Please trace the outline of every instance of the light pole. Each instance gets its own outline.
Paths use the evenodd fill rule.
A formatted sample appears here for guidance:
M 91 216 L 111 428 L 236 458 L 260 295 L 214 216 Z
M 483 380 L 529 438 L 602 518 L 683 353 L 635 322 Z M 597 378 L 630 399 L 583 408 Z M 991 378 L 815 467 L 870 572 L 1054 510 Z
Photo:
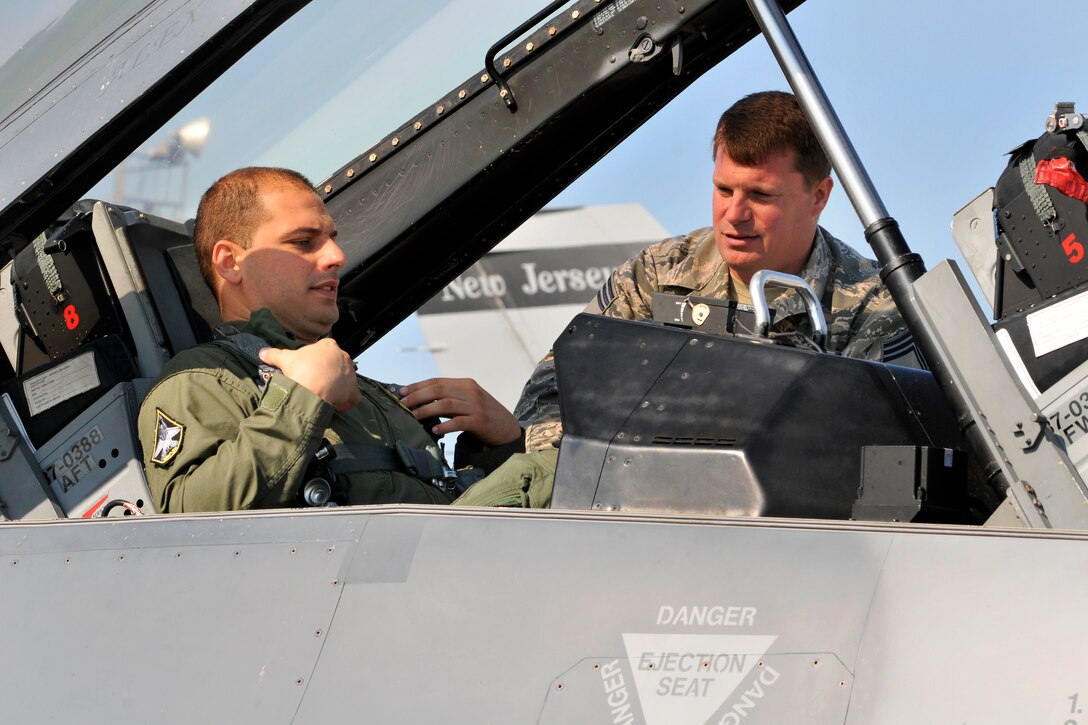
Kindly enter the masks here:
M 118 204 L 139 206 L 144 211 L 155 213 L 161 208 L 173 208 L 176 216 L 182 214 L 185 208 L 190 159 L 200 155 L 209 135 L 211 126 L 209 118 L 202 117 L 188 123 L 179 129 L 169 132 L 165 140 L 153 146 L 144 153 L 133 155 L 119 166 L 115 173 L 115 198 Z M 150 193 L 134 197 L 128 196 L 126 186 L 127 176 L 140 174 L 165 180 L 160 194 Z M 181 169 L 181 184 L 175 195 L 170 182 L 170 175 L 174 169 Z M 143 162 L 137 165 L 131 163 L 135 158 Z M 140 183 L 141 192 L 145 186 Z

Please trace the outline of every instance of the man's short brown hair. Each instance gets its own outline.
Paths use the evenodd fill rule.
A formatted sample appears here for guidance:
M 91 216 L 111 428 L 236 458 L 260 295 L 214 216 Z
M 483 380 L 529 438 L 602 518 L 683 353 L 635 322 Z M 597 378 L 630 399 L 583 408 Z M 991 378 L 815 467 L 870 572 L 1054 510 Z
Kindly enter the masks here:
M 724 112 L 719 121 L 713 141 L 714 157 L 724 146 L 732 160 L 743 166 L 754 166 L 764 163 L 773 155 L 791 149 L 796 152 L 796 170 L 802 174 L 810 187 L 831 173 L 831 165 L 797 100 L 792 94 L 779 91 L 764 91 L 745 96 Z
M 213 293 L 217 295 L 215 271 L 212 264 L 212 251 L 216 242 L 223 239 L 232 241 L 244 248 L 249 247 L 253 232 L 268 216 L 268 211 L 263 207 L 260 197 L 261 191 L 285 187 L 297 187 L 313 191 L 313 185 L 304 175 L 288 169 L 267 167 L 246 167 L 228 173 L 213 184 L 201 197 L 196 216 L 193 237 L 194 249 L 202 277 Z

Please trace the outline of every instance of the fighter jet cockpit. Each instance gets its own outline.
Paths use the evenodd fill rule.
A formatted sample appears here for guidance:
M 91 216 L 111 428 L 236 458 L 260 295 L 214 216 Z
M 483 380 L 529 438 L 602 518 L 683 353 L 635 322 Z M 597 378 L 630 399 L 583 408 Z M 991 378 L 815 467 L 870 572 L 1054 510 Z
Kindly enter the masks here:
M 1088 142 L 1083 89 L 984 87 L 1004 59 L 954 72 L 958 96 L 915 64 L 879 53 L 895 23 L 941 37 L 926 52 L 997 36 L 995 13 L 981 0 L 966 10 L 833 0 L 625 0 L 356 2 L 352 0 L 49 1 L 0 12 L 0 314 L 0 617 L 8 624 L 0 682 L 16 683 L 0 702 L 5 722 L 194 722 L 442 721 L 572 723 L 1083 722 L 1087 585 L 1071 574 L 1088 566 L 1088 330 L 1085 326 Z M 154 380 L 176 354 L 212 340 L 222 319 L 193 254 L 193 219 L 200 193 L 227 171 L 253 164 L 302 171 L 335 223 L 345 263 L 329 284 L 340 311 L 331 335 L 365 375 L 368 351 L 443 294 L 503 313 L 507 338 L 482 325 L 471 347 L 480 359 L 505 342 L 554 351 L 563 429 L 549 508 L 527 509 L 394 504 L 162 514 L 143 470 L 136 415 Z M 592 273 L 542 274 L 515 241 L 533 215 L 556 212 L 538 228 L 558 238 L 556 216 L 591 205 L 669 199 L 652 228 L 677 236 L 710 223 L 712 125 L 731 100 L 766 87 L 792 91 L 834 170 L 834 198 L 820 221 L 876 263 L 920 366 L 829 353 L 821 289 L 779 269 L 751 275 L 751 305 L 697 294 L 654 293 L 651 320 L 574 312 L 543 333 L 514 298 L 567 284 L 589 301 L 624 257 L 593 263 Z M 940 102 L 955 110 L 957 139 L 920 150 L 891 99 L 905 83 L 920 99 L 918 119 Z M 938 261 L 912 247 L 920 216 L 894 217 L 958 175 L 965 179 L 925 242 L 964 262 Z M 962 111 L 998 95 L 1028 117 L 1012 138 L 988 138 L 992 125 Z M 871 43 L 825 91 L 815 73 L 853 41 Z M 994 167 L 984 173 L 950 157 L 968 125 Z M 773 297 L 789 296 L 806 321 L 796 331 L 773 333 Z M 532 273 L 529 293 L 497 277 L 503 262 Z M 575 259 L 579 243 L 556 239 L 548 260 Z M 159 431 L 160 444 L 180 445 L 181 429 Z M 827 4 L 832 25 L 805 25 Z M 756 59 L 778 80 L 751 74 Z M 971 44 L 971 61 L 993 55 Z
M 32 240 L 11 243 L 2 287 L 11 303 L 0 312 L 0 334 L 11 373 L 4 384 L 4 411 L 22 439 L 11 464 L 23 469 L 4 496 L 9 519 L 100 516 L 114 512 L 155 513 L 139 468 L 133 417 L 145 388 L 173 354 L 209 339 L 220 318 L 192 254 L 190 213 L 196 200 L 188 177 L 221 173 L 238 159 L 275 158 L 277 165 L 327 169 L 349 148 L 366 148 L 316 188 L 338 221 L 349 259 L 343 281 L 344 309 L 335 337 L 356 352 L 420 303 L 552 193 L 555 175 L 505 192 L 516 208 L 475 226 L 469 221 L 483 203 L 493 210 L 506 174 L 544 159 L 553 133 L 574 160 L 601 155 L 611 142 L 582 133 L 584 148 L 572 149 L 556 92 L 530 84 L 516 94 L 504 77 L 581 32 L 602 33 L 604 16 L 587 23 L 578 7 L 558 16 L 553 7 L 528 20 L 523 9 L 508 7 L 471 31 L 484 39 L 516 26 L 487 52 L 482 74 L 466 75 L 478 58 L 460 51 L 449 69 L 364 115 L 349 111 L 348 96 L 389 84 L 386 68 L 421 53 L 421 36 L 449 22 L 468 22 L 449 9 L 425 22 L 391 10 L 368 19 L 367 31 L 389 43 L 388 56 L 354 56 L 321 71 L 322 84 L 304 82 L 315 71 L 298 65 L 310 37 L 342 34 L 349 3 L 305 8 L 167 122 L 159 131 L 90 190 L 92 196 L 65 209 Z M 814 338 L 787 341 L 767 335 L 766 294 L 782 280 L 770 269 L 770 285 L 755 284 L 756 319 L 736 323 L 735 310 L 709 299 L 657 299 L 653 325 L 579 316 L 555 340 L 565 430 L 552 505 L 582 510 L 980 524 L 1005 500 L 1006 488 L 969 449 L 962 412 L 952 409 L 933 373 L 822 354 L 820 303 L 802 281 L 793 292 L 808 304 Z M 656 94 L 702 59 L 702 39 L 684 30 L 659 43 L 643 15 L 635 23 L 627 73 L 662 84 Z M 446 190 L 411 188 L 412 198 L 427 214 L 392 203 L 412 170 L 468 155 L 482 163 L 476 175 L 444 176 Z M 1012 282 L 1034 267 L 1013 261 L 987 260 L 1000 273 L 994 314 L 1000 321 L 1011 303 L 1024 315 L 1026 296 Z M 287 112 L 268 84 L 252 84 L 250 66 L 278 84 L 289 76 L 301 95 Z M 612 69 L 567 69 L 589 87 L 606 83 Z M 458 229 L 465 243 L 436 249 L 433 242 L 446 228 Z M 500 124 L 537 117 L 543 125 L 502 135 Z M 253 127 L 251 105 L 286 119 Z M 826 413 L 852 397 L 866 406 L 827 419 Z M 403 285 L 396 266 L 411 257 L 416 284 Z M 638 121 L 632 112 L 610 120 L 611 134 Z M 603 92 L 581 98 L 590 109 L 614 102 Z M 250 115 L 219 110 L 230 94 Z M 1051 384 L 1075 361 L 1075 347 L 1068 363 L 1046 373 Z M 243 137 L 250 146 L 224 154 L 217 143 L 240 144 Z M 504 93 L 499 106 L 484 97 L 493 85 Z M 397 46 L 390 40 L 419 21 L 419 27 Z M 730 36 L 713 41 L 724 52 L 737 41 Z M 694 28 L 679 13 L 668 21 Z

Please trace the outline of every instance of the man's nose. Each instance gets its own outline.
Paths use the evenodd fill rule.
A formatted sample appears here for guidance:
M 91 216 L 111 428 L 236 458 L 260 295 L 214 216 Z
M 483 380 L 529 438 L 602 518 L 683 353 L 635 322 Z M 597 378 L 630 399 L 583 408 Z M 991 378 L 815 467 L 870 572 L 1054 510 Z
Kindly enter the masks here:
M 746 196 L 740 193 L 734 193 L 730 199 L 725 214 L 726 220 L 732 223 L 745 221 L 749 218 L 751 210 Z
M 321 250 L 320 262 L 323 268 L 342 268 L 346 261 L 343 251 L 334 238 L 328 237 Z

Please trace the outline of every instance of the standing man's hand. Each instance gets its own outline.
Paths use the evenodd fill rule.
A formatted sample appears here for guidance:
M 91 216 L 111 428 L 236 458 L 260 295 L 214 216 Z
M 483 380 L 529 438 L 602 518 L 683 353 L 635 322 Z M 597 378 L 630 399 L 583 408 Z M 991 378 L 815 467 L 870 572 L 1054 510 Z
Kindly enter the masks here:
M 403 404 L 412 411 L 417 420 L 438 417 L 450 419 L 434 427 L 432 431 L 436 436 L 456 431 L 465 431 L 473 434 L 487 446 L 497 446 L 512 442 L 521 436 L 521 428 L 516 418 L 474 380 L 469 378 L 433 378 L 402 387 L 400 393 Z
M 262 348 L 259 353 L 260 359 L 267 364 L 276 367 L 287 377 L 306 388 L 334 406 L 341 412 L 351 409 L 360 401 L 361 396 L 352 359 L 332 339 L 326 338 L 294 350 L 274 348 Z

